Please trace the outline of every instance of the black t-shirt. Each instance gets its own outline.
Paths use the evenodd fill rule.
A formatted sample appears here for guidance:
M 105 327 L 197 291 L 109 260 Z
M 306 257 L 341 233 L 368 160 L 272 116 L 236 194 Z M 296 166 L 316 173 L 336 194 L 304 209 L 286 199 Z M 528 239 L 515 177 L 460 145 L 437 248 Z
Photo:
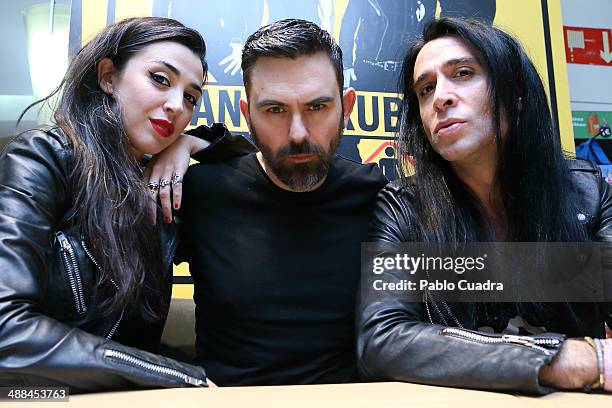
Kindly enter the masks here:
M 185 200 L 181 214 L 181 253 L 189 263 L 195 286 L 197 351 L 199 364 L 203 365 L 212 381 L 220 385 L 249 385 L 345 382 L 355 379 L 354 307 L 360 271 L 360 243 L 366 240 L 370 215 L 375 197 L 386 181 L 375 165 L 363 165 L 335 156 L 327 178 L 316 191 L 301 193 L 289 192 L 274 185 L 266 175 L 254 153 L 224 162 L 191 166 L 184 180 Z

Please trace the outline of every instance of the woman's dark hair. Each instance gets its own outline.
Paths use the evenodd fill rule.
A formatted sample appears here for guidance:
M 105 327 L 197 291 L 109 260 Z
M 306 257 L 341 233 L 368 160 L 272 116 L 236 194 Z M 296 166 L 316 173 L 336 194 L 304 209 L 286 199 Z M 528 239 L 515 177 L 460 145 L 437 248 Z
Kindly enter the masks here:
M 186 46 L 201 60 L 205 78 L 207 71 L 205 42 L 200 34 L 172 19 L 153 17 L 127 19 L 105 27 L 72 58 L 66 74 L 60 85 L 52 94 L 29 106 L 26 111 L 37 103 L 46 102 L 57 93 L 59 97 L 54 113 L 55 122 L 65 132 L 73 147 L 74 159 L 71 177 L 74 192 L 72 220 L 79 226 L 99 264 L 98 290 L 108 295 L 99 308 L 105 313 L 124 310 L 141 315 L 145 319 L 156 318 L 159 314 L 162 262 L 158 231 L 148 218 L 147 206 L 150 198 L 142 179 L 142 165 L 130 152 L 130 142 L 122 122 L 121 108 L 115 98 L 101 89 L 98 82 L 97 65 L 103 58 L 110 58 L 118 71 L 123 70 L 130 58 L 149 44 L 161 41 L 170 41 Z
M 583 241 L 587 239 L 584 230 L 577 220 L 573 189 L 557 129 L 553 124 L 543 84 L 533 64 L 520 45 L 512 36 L 496 28 L 475 20 L 456 18 L 444 18 L 431 22 L 424 30 L 423 37 L 411 46 L 404 60 L 400 83 L 404 96 L 400 109 L 398 150 L 402 168 L 407 165 L 406 159 L 409 155 L 414 158 L 416 169 L 415 177 L 403 179 L 403 183 L 414 183 L 414 210 L 421 226 L 411 233 L 416 240 L 446 242 L 487 241 L 493 236 L 491 227 L 478 200 L 451 170 L 449 163 L 434 151 L 425 134 L 419 111 L 419 102 L 413 86 L 414 69 L 417 56 L 425 44 L 440 37 L 453 36 L 462 40 L 475 52 L 475 56 L 488 73 L 488 101 L 482 101 L 490 104 L 498 158 L 494 181 L 499 193 L 508 219 L 506 240 L 527 242 L 542 241 Z M 502 138 L 502 119 L 507 123 L 507 134 Z

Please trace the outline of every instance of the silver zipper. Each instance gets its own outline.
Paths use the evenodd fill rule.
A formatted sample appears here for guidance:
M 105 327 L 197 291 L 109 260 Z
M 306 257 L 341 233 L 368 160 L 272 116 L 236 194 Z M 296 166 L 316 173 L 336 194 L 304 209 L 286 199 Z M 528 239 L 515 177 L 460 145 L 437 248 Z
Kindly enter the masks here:
M 106 339 L 111 339 L 112 337 L 115 333 L 119 325 L 122 320 L 124 313 L 123 309 L 118 319 L 114 324 L 110 331 L 109 332 L 106 337 Z
M 111 339 L 112 337 L 115 333 L 118 327 L 121 322 L 124 315 L 124 310 L 122 310 L 120 315 L 118 319 L 113 326 L 109 332 L 106 337 L 107 339 Z M 114 285 L 116 289 L 119 289 L 118 285 L 117 285 L 113 279 L 110 279 L 110 282 Z M 92 260 L 93 262 L 93 257 Z
M 84 239 L 82 237 L 81 243 L 84 250 L 87 255 L 92 262 L 96 267 L 96 268 L 100 270 L 101 269 L 98 263 L 89 249 L 86 244 Z
M 458 328 L 464 328 L 452 312 L 450 308 L 446 302 L 444 301 L 442 301 L 442 303 L 450 317 L 452 318 Z
M 78 265 L 74 251 L 70 243 L 62 231 L 56 232 L 56 237 L 60 243 L 62 259 L 64 263 L 73 295 L 76 312 L 81 315 L 87 311 L 87 307 L 85 303 L 81 278 Z
M 152 371 L 156 373 L 174 377 L 180 379 L 188 384 L 196 386 L 201 386 L 205 383 L 203 380 L 193 377 L 176 369 L 151 363 L 123 352 L 112 349 L 107 349 L 103 352 L 105 357 L 114 358 L 141 368 Z
M 537 338 L 529 336 L 512 335 L 504 334 L 500 336 L 494 336 L 456 328 L 445 328 L 440 332 L 444 335 L 450 335 L 478 342 L 492 344 L 501 343 L 522 345 L 528 347 L 538 350 L 548 355 L 554 354 L 552 350 L 558 348 L 561 343 L 560 340 L 553 338 Z
M 101 271 L 101 268 L 97 261 L 94 257 L 92 253 L 89 249 L 85 241 L 85 239 L 82 235 L 81 239 L 81 243 L 84 250 L 88 257 L 96 267 L 97 269 Z M 106 336 L 106 339 L 111 339 L 117 330 L 121 322 L 124 315 L 124 311 L 123 309 L 119 317 L 115 322 Z M 118 287 L 114 280 L 110 279 L 111 283 L 118 289 Z
M 428 290 L 423 293 L 423 297 L 429 319 L 432 324 L 434 324 L 429 306 L 430 301 L 428 300 L 430 296 L 432 299 L 431 303 L 437 313 L 445 326 L 449 326 L 447 321 L 438 307 L 438 302 L 433 300 L 433 296 Z M 450 308 L 446 302 L 443 301 L 439 302 L 443 305 L 448 314 L 453 320 L 456 326 L 460 328 L 464 328 L 462 324 L 458 320 L 452 312 Z M 427 276 L 429 277 L 429 273 Z
M 439 308 L 438 307 L 437 302 L 431 302 L 437 313 L 441 319 L 443 324 L 446 326 L 449 326 L 448 322 L 442 314 Z
M 96 267 L 97 269 L 101 271 L 101 268 L 97 261 L 94 257 L 92 253 L 89 249 L 85 241 L 85 239 L 82 235 L 81 243 L 84 250 L 88 257 Z M 106 339 L 111 339 L 117 330 L 121 322 L 124 315 L 123 309 L 119 317 L 115 322 L 106 336 Z M 118 289 L 117 284 L 111 279 L 111 283 Z

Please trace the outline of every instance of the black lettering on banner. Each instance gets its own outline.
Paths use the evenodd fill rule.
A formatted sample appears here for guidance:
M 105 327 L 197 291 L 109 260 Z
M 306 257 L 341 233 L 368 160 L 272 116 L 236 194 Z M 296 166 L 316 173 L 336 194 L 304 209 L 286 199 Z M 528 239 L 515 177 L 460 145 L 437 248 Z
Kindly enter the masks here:
M 236 127 L 240 125 L 240 115 L 241 115 L 239 102 L 240 100 L 240 91 L 233 91 L 233 103 L 230 99 L 229 91 L 221 89 L 219 92 L 219 122 L 225 122 L 226 120 L 225 115 L 226 111 L 228 112 L 232 123 Z
M 204 119 L 205 123 L 209 125 L 215 122 L 213 111 L 211 104 L 210 95 L 208 90 L 204 88 L 203 92 L 202 97 L 196 109 L 192 118 L 191 125 L 197 125 L 200 120 Z
M 379 119 L 378 96 L 372 96 L 371 108 L 372 122 L 368 124 L 366 121 L 366 115 L 365 96 L 359 95 L 357 96 L 358 118 L 359 127 L 364 131 L 367 132 L 374 132 L 378 128 L 379 124 Z
M 384 120 L 385 132 L 396 132 L 398 129 L 398 122 L 400 99 L 397 97 L 383 97 L 384 115 Z

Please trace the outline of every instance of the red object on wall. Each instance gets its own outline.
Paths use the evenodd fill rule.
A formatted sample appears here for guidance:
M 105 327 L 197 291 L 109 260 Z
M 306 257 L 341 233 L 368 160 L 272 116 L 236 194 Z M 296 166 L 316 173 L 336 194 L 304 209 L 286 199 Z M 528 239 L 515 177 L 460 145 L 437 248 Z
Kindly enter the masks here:
M 574 27 L 564 26 L 564 33 L 566 58 L 567 63 L 612 66 L 612 29 L 606 29 L 594 28 Z

